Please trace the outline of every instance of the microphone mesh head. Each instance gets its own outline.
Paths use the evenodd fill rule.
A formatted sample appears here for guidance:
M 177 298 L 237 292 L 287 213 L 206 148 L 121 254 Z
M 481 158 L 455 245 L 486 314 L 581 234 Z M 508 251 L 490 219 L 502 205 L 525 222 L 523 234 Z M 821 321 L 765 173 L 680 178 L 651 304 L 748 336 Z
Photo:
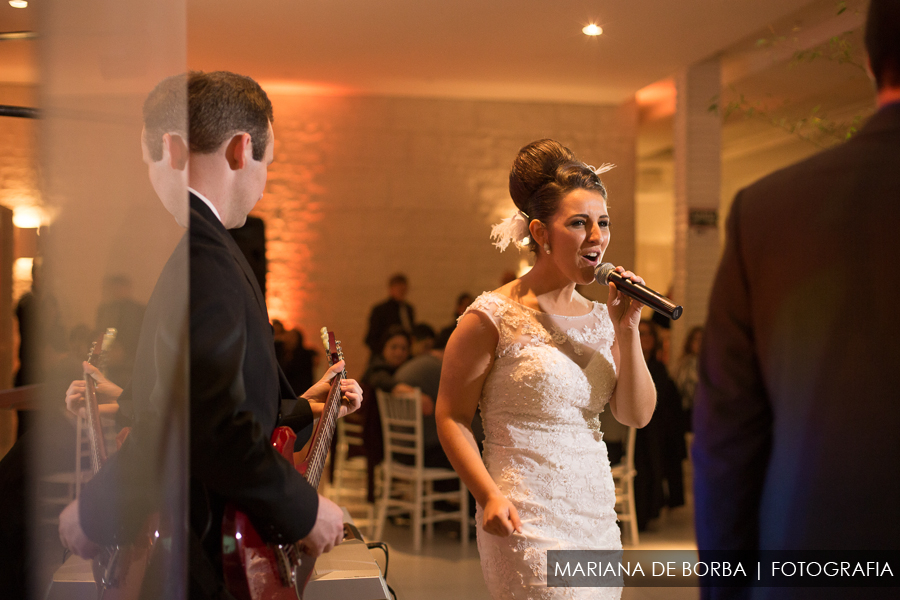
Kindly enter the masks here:
M 610 273 L 615 270 L 615 266 L 611 263 L 602 263 L 595 268 L 595 280 L 599 283 L 603 285 L 607 285 L 607 278 Z

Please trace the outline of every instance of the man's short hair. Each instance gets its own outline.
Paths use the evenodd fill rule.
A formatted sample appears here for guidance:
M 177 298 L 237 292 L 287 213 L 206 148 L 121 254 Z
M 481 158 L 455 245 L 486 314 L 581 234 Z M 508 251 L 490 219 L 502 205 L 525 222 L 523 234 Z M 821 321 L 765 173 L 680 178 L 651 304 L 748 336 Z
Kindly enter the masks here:
M 263 160 L 268 142 L 269 123 L 273 122 L 273 110 L 271 102 L 262 88 L 251 78 L 224 71 L 206 73 L 193 71 L 188 74 L 188 98 L 189 144 L 191 152 L 202 154 L 212 153 L 231 137 L 241 132 L 247 132 L 252 138 L 252 158 L 257 161 Z
M 436 334 L 433 328 L 429 325 L 425 323 L 420 323 L 413 326 L 411 334 L 412 338 L 418 341 L 429 339 L 436 339 Z
M 164 133 L 176 133 L 187 139 L 187 74 L 180 74 L 163 79 L 150 93 L 143 104 L 144 140 L 148 150 L 150 158 L 155 162 L 161 160 L 163 155 L 162 140 Z
M 406 276 L 402 273 L 398 273 L 391 276 L 388 282 L 390 287 L 400 284 L 404 285 L 408 285 L 408 281 Z
M 268 124 L 273 121 L 272 104 L 260 86 L 251 78 L 224 71 L 206 73 L 194 71 L 169 77 L 160 82 L 148 96 L 143 105 L 143 116 L 145 132 L 144 140 L 153 161 L 162 160 L 162 136 L 167 133 L 176 133 L 187 139 L 191 151 L 204 154 L 213 152 L 232 136 L 240 132 L 245 132 L 251 135 L 253 159 L 259 161 L 263 159 L 268 141 Z
M 877 86 L 879 90 L 887 86 L 900 86 L 900 0 L 871 0 L 866 23 L 865 44 Z

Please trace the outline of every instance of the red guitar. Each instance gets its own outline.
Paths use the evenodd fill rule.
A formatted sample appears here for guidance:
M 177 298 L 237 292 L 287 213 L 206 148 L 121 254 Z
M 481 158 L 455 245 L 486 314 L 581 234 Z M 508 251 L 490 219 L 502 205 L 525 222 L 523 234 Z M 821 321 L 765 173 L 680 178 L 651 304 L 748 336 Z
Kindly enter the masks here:
M 144 576 L 154 542 L 157 536 L 156 516 L 150 518 L 134 543 L 104 547 L 92 563 L 93 572 L 98 591 L 98 600 L 131 600 L 139 597 Z M 92 471 L 96 474 L 108 458 L 104 435 L 102 429 L 94 379 L 89 373 L 85 372 L 86 389 L 85 394 L 87 427 L 91 453 Z M 116 336 L 116 330 L 110 328 L 93 344 L 88 359 L 89 363 L 103 370 L 106 352 Z M 124 428 L 117 437 L 117 442 L 121 445 L 128 433 L 128 428 Z
M 315 559 L 307 554 L 300 542 L 288 544 L 266 544 L 252 526 L 247 516 L 229 504 L 223 518 L 223 565 L 226 584 L 230 592 L 240 600 L 302 600 L 305 587 L 312 575 Z M 330 391 L 312 438 L 308 455 L 295 467 L 314 488 L 318 487 L 335 429 L 341 403 L 340 382 L 347 376 L 345 371 L 332 378 Z M 289 427 L 277 427 L 270 441 L 283 457 L 293 464 L 294 433 Z M 322 336 L 330 366 L 343 359 L 340 343 L 335 341 L 334 334 L 323 327 Z

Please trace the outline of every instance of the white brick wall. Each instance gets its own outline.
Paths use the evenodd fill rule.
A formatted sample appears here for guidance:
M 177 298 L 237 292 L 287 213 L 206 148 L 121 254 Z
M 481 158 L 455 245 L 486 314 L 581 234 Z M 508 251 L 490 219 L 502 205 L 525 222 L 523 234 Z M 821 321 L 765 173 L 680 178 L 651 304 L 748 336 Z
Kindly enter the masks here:
M 253 213 L 266 219 L 270 273 L 267 299 L 272 316 L 301 327 L 312 344 L 322 324 L 334 329 L 343 343 L 352 374 L 360 374 L 368 355 L 362 343 L 370 307 L 386 297 L 386 280 L 391 273 L 403 270 L 410 278 L 410 301 L 416 306 L 418 319 L 438 328 L 450 323 L 455 297 L 464 290 L 475 294 L 498 287 L 502 272 L 516 269 L 520 256 L 510 248 L 502 255 L 489 243 L 490 226 L 515 210 L 507 192 L 508 170 L 519 148 L 536 139 L 548 137 L 561 141 L 588 163 L 614 162 L 619 166 L 603 177 L 609 188 L 613 238 L 607 258 L 615 263 L 633 266 L 636 108 L 632 102 L 621 107 L 376 97 L 274 96 L 276 147 L 265 196 Z

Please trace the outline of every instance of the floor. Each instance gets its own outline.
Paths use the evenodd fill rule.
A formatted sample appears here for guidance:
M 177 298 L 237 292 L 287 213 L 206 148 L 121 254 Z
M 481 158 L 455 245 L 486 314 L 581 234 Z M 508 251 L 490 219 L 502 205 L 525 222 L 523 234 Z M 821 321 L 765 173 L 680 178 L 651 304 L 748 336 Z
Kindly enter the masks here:
M 458 530 L 447 527 L 436 528 L 433 540 L 423 540 L 422 552 L 416 555 L 412 549 L 412 536 L 408 526 L 387 523 L 383 536 L 390 549 L 390 560 L 387 581 L 396 593 L 398 600 L 491 600 L 483 581 L 475 539 L 460 545 Z M 636 546 L 625 544 L 625 549 L 697 549 L 694 539 L 692 499 L 688 497 L 686 506 L 665 512 L 648 526 L 648 530 L 640 534 L 640 544 Z M 699 597 L 697 588 L 627 588 L 623 589 L 622 600 L 693 600 Z M 384 563 L 380 551 L 373 551 L 382 567 Z M 686 487 L 690 489 L 689 472 Z

